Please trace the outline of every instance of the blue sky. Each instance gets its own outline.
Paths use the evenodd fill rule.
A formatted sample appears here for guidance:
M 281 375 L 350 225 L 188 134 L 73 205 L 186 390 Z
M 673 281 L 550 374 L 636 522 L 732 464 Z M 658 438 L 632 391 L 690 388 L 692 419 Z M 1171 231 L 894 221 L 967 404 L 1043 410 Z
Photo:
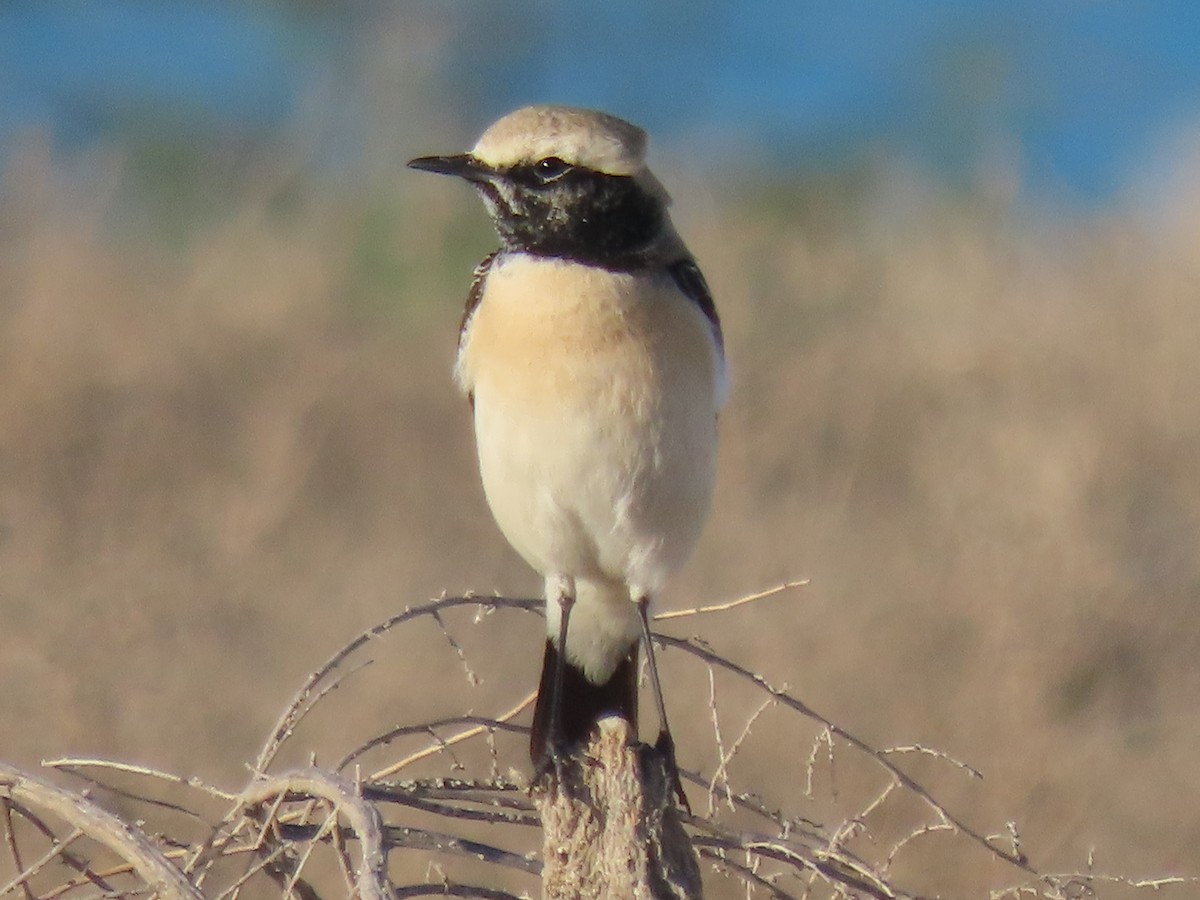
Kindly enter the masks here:
M 188 0 L 57 3 L 17 1 L 0 8 L 0 142 L 33 125 L 49 128 L 64 153 L 147 127 L 161 134 L 262 133 L 288 128 L 320 83 L 354 93 L 355 57 L 379 45 L 377 29 L 434 23 L 445 44 L 430 59 L 430 81 L 439 85 L 469 132 L 525 102 L 553 100 L 610 109 L 645 125 L 658 140 L 687 141 L 718 164 L 803 167 L 837 165 L 870 155 L 898 155 L 952 179 L 968 174 L 999 147 L 1011 154 L 1025 184 L 1101 202 L 1120 193 L 1176 135 L 1200 126 L 1200 5 L 1186 0 L 1068 0 L 828 2 L 695 0 L 658 2 L 563 0 L 438 0 L 320 7 Z

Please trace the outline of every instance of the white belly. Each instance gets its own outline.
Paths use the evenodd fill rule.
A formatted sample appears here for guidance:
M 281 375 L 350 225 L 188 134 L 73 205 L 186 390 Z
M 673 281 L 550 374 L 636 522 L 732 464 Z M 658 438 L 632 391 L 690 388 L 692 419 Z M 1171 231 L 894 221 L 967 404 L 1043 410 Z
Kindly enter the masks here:
M 460 353 L 459 379 L 475 397 L 475 428 L 484 490 L 495 519 L 513 546 L 539 573 L 624 583 L 633 594 L 654 594 L 689 555 L 706 517 L 714 474 L 716 444 L 717 352 L 706 317 L 663 276 L 655 279 L 586 268 L 554 260 L 515 256 L 494 267 Z

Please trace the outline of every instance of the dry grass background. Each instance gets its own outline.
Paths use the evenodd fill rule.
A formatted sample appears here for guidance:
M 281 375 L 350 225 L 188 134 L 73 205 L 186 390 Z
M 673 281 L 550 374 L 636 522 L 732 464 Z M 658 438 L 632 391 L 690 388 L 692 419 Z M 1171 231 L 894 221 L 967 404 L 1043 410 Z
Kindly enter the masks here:
M 1025 216 L 988 191 L 956 193 L 902 175 L 704 188 L 691 173 L 669 173 L 681 229 L 699 256 L 723 312 L 733 376 L 714 513 L 694 561 L 672 587 L 667 606 L 724 600 L 790 578 L 811 577 L 811 586 L 717 619 L 683 625 L 876 745 L 933 745 L 983 770 L 984 781 L 967 780 L 934 759 L 912 763 L 946 804 L 987 833 L 1015 819 L 1034 863 L 1051 871 L 1096 866 L 1128 874 L 1199 874 L 1200 632 L 1194 621 L 1200 578 L 1200 222 L 1180 216 L 1158 231 L 1128 214 Z M 400 608 L 448 590 L 533 594 L 538 585 L 493 527 L 477 484 L 466 408 L 449 380 L 455 331 L 471 263 L 492 245 L 481 212 L 467 192 L 395 171 L 369 188 L 315 183 L 281 162 L 244 174 L 201 225 L 157 236 L 131 226 L 125 157 L 94 157 L 66 167 L 32 144 L 4 172 L 0 216 L 0 758 L 23 765 L 66 754 L 108 755 L 238 784 L 277 712 L 310 670 L 349 637 Z M 437 712 L 462 680 L 430 645 L 414 643 L 380 653 L 371 689 L 346 695 L 337 723 L 310 723 L 307 748 Z M 536 679 L 538 626 L 524 621 L 467 649 L 492 668 L 471 705 L 522 696 Z M 775 776 L 809 755 L 809 743 L 777 738 L 736 760 L 738 785 L 794 803 L 805 786 Z M 933 836 L 927 890 L 972 897 L 1010 878 L 980 854 L 962 855 Z M 707 684 L 681 674 L 667 654 L 666 688 L 685 766 L 692 736 L 710 732 Z M 753 706 L 725 707 L 734 735 Z

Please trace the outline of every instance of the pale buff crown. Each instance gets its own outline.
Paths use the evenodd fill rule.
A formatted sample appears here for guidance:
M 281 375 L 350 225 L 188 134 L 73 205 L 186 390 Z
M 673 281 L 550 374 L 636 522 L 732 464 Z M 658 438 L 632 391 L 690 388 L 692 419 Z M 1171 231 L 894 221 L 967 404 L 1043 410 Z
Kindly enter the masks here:
M 597 111 L 561 106 L 529 106 L 517 110 L 503 117 L 486 130 L 470 152 L 481 162 L 496 168 L 506 168 L 523 163 L 530 163 L 548 157 L 557 157 L 568 163 L 611 175 L 636 176 L 645 169 L 646 134 L 641 129 L 619 118 Z

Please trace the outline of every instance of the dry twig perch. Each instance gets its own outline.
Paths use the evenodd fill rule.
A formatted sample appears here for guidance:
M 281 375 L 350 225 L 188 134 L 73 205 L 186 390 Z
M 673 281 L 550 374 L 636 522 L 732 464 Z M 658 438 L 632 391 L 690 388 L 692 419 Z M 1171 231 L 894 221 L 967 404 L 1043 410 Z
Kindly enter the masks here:
M 649 746 L 632 744 L 629 725 L 619 718 L 602 719 L 600 731 L 582 754 L 579 764 L 569 767 L 569 791 L 555 787 L 534 797 L 543 823 L 543 896 L 549 900 L 604 900 L 697 900 L 703 895 L 698 861 L 673 800 L 672 791 L 663 762 Z
M 681 771 L 686 782 L 708 796 L 706 815 L 684 817 L 673 805 L 654 750 L 635 743 L 621 720 L 609 720 L 575 766 L 570 797 L 555 790 L 530 794 L 519 780 L 503 774 L 500 741 L 523 746 L 529 729 L 516 722 L 532 698 L 507 698 L 492 715 L 459 709 L 429 721 L 406 722 L 336 750 L 334 770 L 315 767 L 273 773 L 276 758 L 314 711 L 336 712 L 335 689 L 369 671 L 361 652 L 418 620 L 436 624 L 473 690 L 480 681 L 451 629 L 482 627 L 498 613 L 541 614 L 542 600 L 468 596 L 445 598 L 405 610 L 356 637 L 313 673 L 280 716 L 256 760 L 248 785 L 230 789 L 140 766 L 94 759 L 60 760 L 46 764 L 94 785 L 77 793 L 0 763 L 0 897 L 45 900 L 83 896 L 148 896 L 234 900 L 243 896 L 391 898 L 449 896 L 512 900 L 535 893 L 539 879 L 548 898 L 699 898 L 702 870 L 711 876 L 709 894 L 723 887 L 774 898 L 919 898 L 921 889 L 901 887 L 893 874 L 937 833 L 1013 880 L 989 891 L 993 900 L 1061 900 L 1094 895 L 1098 885 L 1130 892 L 1196 889 L 1196 877 L 1123 878 L 1098 872 L 1090 858 L 1082 871 L 1053 875 L 1037 871 L 1021 846 L 1014 825 L 987 836 L 950 811 L 899 765 L 913 754 L 944 761 L 950 772 L 978 777 L 971 767 L 919 744 L 878 750 L 762 676 L 723 657 L 700 639 L 654 636 L 660 646 L 703 674 L 712 726 L 716 761 L 708 772 Z M 780 725 L 807 728 L 810 744 L 796 746 L 794 770 L 772 773 L 763 788 L 792 809 L 777 809 L 733 780 L 756 743 Z M 836 759 L 841 769 L 856 768 L 878 787 L 865 799 L 841 802 L 838 824 L 821 827 L 796 809 L 812 796 L 822 762 Z M 794 584 L 758 595 L 672 615 L 673 619 L 721 611 L 761 600 Z M 739 709 L 721 709 L 721 691 L 734 687 L 762 698 Z M 101 807 L 108 800 L 145 805 L 147 825 Z M 489 773 L 469 773 L 470 748 L 485 748 Z M 400 778 L 440 763 L 441 777 Z M 475 613 L 467 626 L 453 617 L 456 609 Z M 728 742 L 722 734 L 722 720 L 736 719 Z M 173 791 L 171 801 L 145 795 Z

